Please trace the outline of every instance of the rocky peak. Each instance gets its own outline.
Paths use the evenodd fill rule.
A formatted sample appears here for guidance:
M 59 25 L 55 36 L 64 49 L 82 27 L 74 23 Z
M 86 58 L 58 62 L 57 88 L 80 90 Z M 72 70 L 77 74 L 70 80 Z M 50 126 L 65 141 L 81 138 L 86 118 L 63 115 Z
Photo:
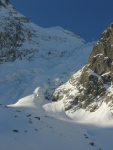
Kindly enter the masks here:
M 101 105 L 103 101 L 107 103 L 109 102 L 110 103 L 110 107 L 113 107 L 113 103 L 112 98 L 113 100 L 112 86 L 111 86 L 113 82 L 113 24 L 112 24 L 103 32 L 100 39 L 94 47 L 90 56 L 88 64 L 80 71 L 79 76 L 76 72 L 67 83 L 60 87 L 56 90 L 53 96 L 54 100 L 61 100 L 61 98 L 64 102 L 65 109 L 66 111 L 72 109 L 75 111 L 80 108 L 87 110 L 92 112 L 93 111 L 97 110 Z

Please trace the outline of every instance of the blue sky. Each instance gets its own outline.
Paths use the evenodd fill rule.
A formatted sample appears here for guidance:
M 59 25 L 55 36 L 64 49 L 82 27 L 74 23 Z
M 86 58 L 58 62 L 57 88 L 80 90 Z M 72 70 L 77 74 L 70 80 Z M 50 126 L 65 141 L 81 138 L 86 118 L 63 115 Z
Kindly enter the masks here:
M 11 0 L 15 7 L 25 15 L 37 24 L 44 27 L 57 26 L 61 26 L 78 34 L 82 37 L 87 41 L 91 41 L 96 40 L 99 38 L 100 34 L 109 24 L 113 22 L 113 0 Z

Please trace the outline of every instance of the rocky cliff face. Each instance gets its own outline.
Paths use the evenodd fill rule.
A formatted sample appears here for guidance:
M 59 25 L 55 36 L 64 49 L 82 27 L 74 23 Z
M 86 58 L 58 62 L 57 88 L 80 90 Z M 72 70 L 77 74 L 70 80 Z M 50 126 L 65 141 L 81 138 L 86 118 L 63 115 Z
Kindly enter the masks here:
M 53 96 L 53 100 L 63 100 L 65 108 L 66 111 L 71 109 L 75 111 L 80 108 L 93 112 L 94 111 L 100 107 L 103 101 L 105 101 L 110 107 L 112 111 L 113 92 L 112 92 L 113 72 L 113 25 L 109 26 L 106 31 L 102 34 L 100 39 L 95 46 L 92 51 L 91 55 L 90 55 L 88 64 L 80 71 L 79 72 L 74 74 L 68 82 L 60 87 L 56 90 Z
M 111 76 L 112 72 L 111 74 L 112 69 L 113 53 L 113 24 L 102 34 L 101 38 L 97 44 L 94 48 L 89 59 L 89 65 L 90 65 L 89 67 L 96 73 L 102 76 L 102 77 L 105 83 L 106 82 L 111 82 L 111 78 L 112 74 Z

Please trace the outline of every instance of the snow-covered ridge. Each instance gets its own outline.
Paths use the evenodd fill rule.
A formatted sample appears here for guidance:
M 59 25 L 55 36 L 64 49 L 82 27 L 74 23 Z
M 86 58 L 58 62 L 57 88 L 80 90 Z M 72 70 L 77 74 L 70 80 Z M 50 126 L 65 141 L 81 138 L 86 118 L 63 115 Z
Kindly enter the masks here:
M 73 33 L 64 29 L 60 27 L 45 28 L 38 26 L 30 21 L 24 16 L 14 9 L 14 8 L 10 3 L 6 8 L 4 7 L 0 8 L 0 33 L 2 38 L 0 40 L 5 45 L 1 45 L 0 54 L 0 62 L 3 64 L 0 64 L 0 99 L 1 103 L 9 104 L 15 102 L 19 99 L 32 93 L 37 86 L 45 87 L 46 91 L 46 98 L 50 98 L 50 96 L 54 89 L 64 82 L 73 72 L 81 68 L 87 61 L 88 55 L 89 55 L 94 44 L 94 42 L 90 43 L 86 43 L 84 40 Z
M 72 32 L 65 30 L 62 28 L 50 28 L 48 29 L 40 27 L 34 24 L 24 16 L 17 12 L 12 5 L 8 4 L 7 8 L 2 7 L 0 11 L 2 12 L 0 14 L 1 18 L 0 22 L 1 26 L 0 29 L 1 33 L 1 37 L 0 42 L 4 44 L 0 44 L 1 49 L 0 54 L 1 52 L 0 62 L 14 61 L 17 59 L 30 59 L 34 57 L 34 55 L 37 55 L 37 57 L 44 57 L 49 58 L 53 56 L 58 57 L 62 56 L 63 55 L 68 55 L 69 52 L 73 50 L 73 51 L 77 48 L 81 48 L 85 46 L 84 40 L 79 37 L 75 36 Z M 6 38 L 4 42 L 4 37 Z M 77 43 L 73 45 L 74 42 Z

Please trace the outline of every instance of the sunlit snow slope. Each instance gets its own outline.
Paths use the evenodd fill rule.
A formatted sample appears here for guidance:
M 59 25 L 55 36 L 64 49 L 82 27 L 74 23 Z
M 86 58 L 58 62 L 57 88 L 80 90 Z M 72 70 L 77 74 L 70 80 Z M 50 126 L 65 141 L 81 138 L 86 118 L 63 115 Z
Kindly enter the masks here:
M 92 132 L 99 129 L 93 127 L 93 129 L 91 133 L 90 134 L 90 129 L 91 127 L 87 129 L 86 127 L 76 123 L 70 120 L 65 116 L 63 111 L 61 112 L 63 108 L 63 105 L 57 103 L 58 106 L 53 105 L 52 108 L 53 109 L 52 116 L 48 113 L 51 109 L 50 106 L 46 106 L 49 104 L 44 104 L 45 102 L 43 98 L 44 96 L 41 90 L 37 89 L 33 94 L 22 99 L 21 99 L 15 104 L 7 106 L 1 105 L 0 108 L 0 149 L 3 150 L 9 150 L 7 149 L 16 150 L 32 150 L 48 150 L 46 149 L 53 150 L 59 150 L 57 149 L 65 150 L 69 150 L 69 149 L 73 150 L 77 149 L 78 150 L 100 150 L 103 145 L 102 146 L 103 143 L 99 141 L 98 142 Z M 55 109 L 60 106 L 61 108 L 58 110 Z M 60 117 L 59 118 L 58 113 L 60 113 Z

